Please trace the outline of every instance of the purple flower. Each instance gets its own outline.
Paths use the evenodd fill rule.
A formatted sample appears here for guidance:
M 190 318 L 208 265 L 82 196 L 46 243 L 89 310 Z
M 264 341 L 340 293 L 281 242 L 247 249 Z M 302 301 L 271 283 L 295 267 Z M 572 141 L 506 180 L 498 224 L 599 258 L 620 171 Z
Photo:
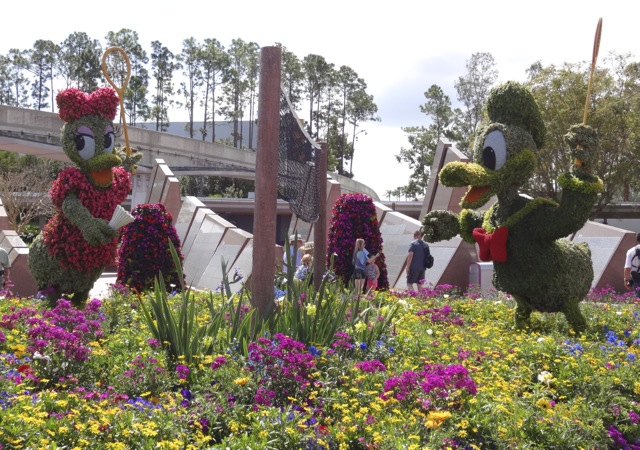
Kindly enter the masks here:
M 355 364 L 355 367 L 359 369 L 364 372 L 369 373 L 381 372 L 386 371 L 386 367 L 378 360 L 371 360 L 369 361 L 362 361 Z
M 176 367 L 176 371 L 179 379 L 186 379 L 190 372 L 188 367 L 184 365 L 179 365 Z

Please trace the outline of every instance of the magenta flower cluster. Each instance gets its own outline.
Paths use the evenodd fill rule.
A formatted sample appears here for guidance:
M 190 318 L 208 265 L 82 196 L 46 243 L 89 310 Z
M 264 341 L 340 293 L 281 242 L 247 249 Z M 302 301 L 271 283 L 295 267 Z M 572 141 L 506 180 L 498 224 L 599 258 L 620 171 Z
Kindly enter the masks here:
M 170 250 L 169 244 L 170 240 L 179 255 L 181 263 L 184 259 L 181 250 L 180 241 L 175 228 L 172 224 L 173 217 L 161 202 L 156 204 L 139 204 L 132 213 L 134 221 L 123 228 L 121 235 L 121 245 L 118 251 L 117 268 L 117 282 L 139 292 L 153 288 L 155 279 L 161 272 L 165 282 L 165 288 L 170 292 L 181 289 L 183 283 L 179 278 Z
M 21 374 L 36 381 L 43 378 L 49 379 L 53 375 L 60 377 L 73 372 L 75 367 L 88 359 L 91 353 L 90 342 L 103 338 L 102 325 L 104 318 L 100 310 L 102 305 L 100 301 L 96 299 L 91 300 L 86 306 L 84 310 L 78 310 L 67 300 L 59 299 L 55 308 L 51 310 L 47 309 L 39 312 L 32 308 L 23 308 L 11 314 L 4 314 L 0 321 L 0 327 L 7 330 L 26 329 L 27 338 L 26 351 L 29 356 L 30 363 L 22 365 L 19 369 Z
M 27 319 L 26 323 L 30 328 L 28 332 L 28 351 L 33 354 L 38 351 L 41 355 L 63 354 L 65 358 L 78 362 L 84 362 L 92 352 L 88 345 L 92 341 L 104 337 L 101 327 L 103 318 L 100 312 L 101 304 L 100 300 L 94 299 L 89 302 L 84 310 L 79 310 L 72 306 L 68 300 L 60 299 L 54 309 L 43 311 L 42 318 L 35 317 Z
M 382 372 L 386 371 L 386 367 L 378 360 L 365 360 L 367 361 L 362 361 L 355 364 L 355 367 L 363 372 L 368 373 Z
M 451 408 L 451 400 L 458 400 L 465 395 L 475 395 L 478 388 L 465 367 L 458 365 L 426 364 L 423 371 L 418 372 L 412 371 L 405 371 L 401 375 L 387 379 L 382 386 L 384 390 L 380 397 L 386 399 L 392 397 L 398 400 L 408 402 L 411 406 L 415 401 L 426 410 Z
M 280 333 L 275 333 L 273 339 L 261 338 L 249 344 L 248 367 L 250 371 L 257 375 L 259 387 L 253 401 L 258 405 L 271 406 L 282 406 L 289 403 L 289 397 L 298 398 L 304 394 L 311 382 L 311 375 L 316 368 L 314 356 L 306 349 L 305 345 Z
M 146 356 L 136 355 L 134 359 L 128 362 L 119 378 L 119 389 L 124 393 L 131 396 L 147 391 L 160 391 L 171 386 L 171 375 L 167 369 L 161 365 L 159 360 L 153 356 Z
M 450 305 L 446 305 L 441 308 L 433 308 L 421 310 L 416 312 L 416 316 L 422 317 L 422 320 L 430 320 L 431 323 L 449 323 L 454 325 L 463 326 L 464 324 L 464 320 L 461 316 L 455 315 L 453 310 Z
M 363 194 L 356 194 L 349 193 L 340 195 L 333 207 L 329 230 L 328 242 L 327 265 L 331 265 L 331 258 L 334 254 L 334 272 L 343 279 L 347 284 L 352 276 L 354 268 L 352 258 L 356 239 L 360 238 L 364 239 L 366 249 L 372 254 L 376 254 L 382 250 L 382 238 L 375 206 L 371 197 Z M 388 289 L 389 285 L 384 253 L 376 261 L 381 273 L 378 282 L 378 289 Z

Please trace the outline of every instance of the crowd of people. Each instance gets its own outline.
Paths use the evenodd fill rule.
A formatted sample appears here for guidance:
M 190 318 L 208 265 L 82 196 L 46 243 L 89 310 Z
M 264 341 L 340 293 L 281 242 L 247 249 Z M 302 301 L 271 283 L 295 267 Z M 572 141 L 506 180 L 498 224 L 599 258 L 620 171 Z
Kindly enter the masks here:
M 352 278 L 355 291 L 357 296 L 365 294 L 371 299 L 378 286 L 378 282 L 381 272 L 377 261 L 383 251 L 373 255 L 366 249 L 364 239 L 359 238 L 355 240 L 352 258 L 353 268 L 353 274 Z M 313 281 L 313 241 L 305 242 L 300 234 L 294 234 L 289 237 L 289 246 L 283 254 L 283 271 L 287 273 L 288 263 L 295 263 L 294 278 L 297 282 Z M 414 240 L 410 244 L 406 259 L 406 281 L 408 290 L 414 291 L 414 283 L 418 291 L 422 289 L 426 274 L 425 255 L 431 254 L 428 244 L 422 240 L 422 232 L 418 229 L 413 236 Z

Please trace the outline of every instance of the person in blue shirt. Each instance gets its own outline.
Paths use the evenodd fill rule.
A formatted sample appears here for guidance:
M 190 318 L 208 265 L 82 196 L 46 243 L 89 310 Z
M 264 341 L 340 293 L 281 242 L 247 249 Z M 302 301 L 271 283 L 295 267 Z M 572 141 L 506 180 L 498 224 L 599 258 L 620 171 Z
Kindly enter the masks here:
M 427 244 L 422 239 L 422 234 L 420 230 L 416 230 L 413 235 L 414 239 L 411 243 L 408 251 L 406 264 L 407 288 L 410 291 L 414 291 L 413 285 L 416 284 L 418 293 L 421 289 L 422 290 L 426 269 L 424 265 L 424 257 L 429 248 Z
M 354 273 L 353 278 L 354 280 L 355 292 L 358 296 L 362 294 L 365 280 L 365 273 L 367 264 L 374 262 L 381 253 L 372 256 L 371 257 L 365 247 L 364 239 L 358 238 L 360 239 L 356 239 L 353 255 Z

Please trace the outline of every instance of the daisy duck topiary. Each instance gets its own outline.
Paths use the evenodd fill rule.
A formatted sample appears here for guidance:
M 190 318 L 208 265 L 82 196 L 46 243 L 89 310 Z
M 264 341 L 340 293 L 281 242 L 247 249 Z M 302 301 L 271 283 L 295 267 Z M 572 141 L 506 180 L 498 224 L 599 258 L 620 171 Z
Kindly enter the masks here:
M 76 167 L 68 167 L 60 173 L 54 182 L 49 193 L 56 212 L 30 247 L 29 267 L 39 289 L 44 292 L 52 307 L 63 294 L 70 295 L 74 306 L 83 307 L 94 284 L 105 268 L 114 263 L 118 239 L 118 231 L 110 226 L 109 222 L 117 206 L 125 200 L 131 188 L 130 175 L 122 166 L 123 160 L 117 155 L 113 122 L 120 102 L 116 93 L 112 88 L 100 88 L 89 95 L 73 87 L 59 92 L 56 98 L 60 118 L 65 122 L 61 130 L 61 142 L 64 152 Z
M 459 215 L 449 211 L 431 211 L 422 220 L 427 240 L 431 242 L 450 239 L 458 234 L 467 242 L 478 244 L 481 261 L 494 261 L 494 287 L 512 295 L 516 303 L 516 324 L 521 327 L 526 324 L 532 311 L 564 313 L 570 326 L 578 333 L 586 329 L 586 321 L 579 308 L 579 303 L 589 292 L 594 275 L 590 250 L 586 242 L 575 243 L 565 238 L 581 229 L 587 220 L 603 186 L 602 181 L 592 173 L 598 157 L 598 145 L 596 131 L 587 125 L 573 125 L 565 136 L 569 154 L 576 161 L 571 171 L 559 177 L 558 183 L 563 189 L 559 204 L 547 198 L 533 198 L 519 194 L 519 189 L 533 175 L 537 151 L 543 144 L 545 129 L 538 107 L 530 91 L 518 83 L 508 82 L 491 90 L 486 107 L 489 123 L 480 130 L 474 150 L 474 163 L 452 162 L 445 165 L 438 176 L 442 184 L 451 187 L 470 186 L 461 203 L 463 209 Z M 498 201 L 486 212 L 474 211 L 487 203 L 494 195 Z

